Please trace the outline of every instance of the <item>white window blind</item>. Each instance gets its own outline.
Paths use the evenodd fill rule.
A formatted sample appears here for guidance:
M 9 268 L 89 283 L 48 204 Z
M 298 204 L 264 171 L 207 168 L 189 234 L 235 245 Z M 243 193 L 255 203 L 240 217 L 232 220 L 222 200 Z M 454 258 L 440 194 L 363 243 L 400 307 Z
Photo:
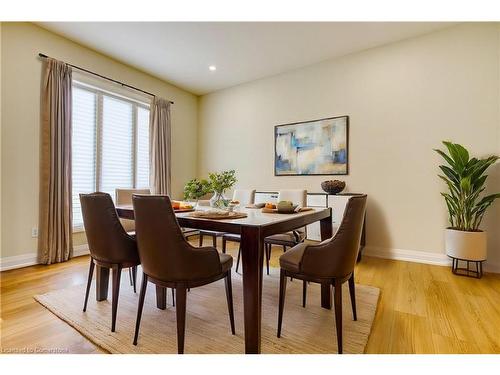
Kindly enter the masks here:
M 149 109 L 146 105 L 90 87 L 74 82 L 73 91 L 73 109 L 72 166 L 73 225 L 76 230 L 83 228 L 83 222 L 79 198 L 79 194 L 97 191 L 108 192 L 114 200 L 115 188 L 149 188 Z
M 72 194 L 73 216 L 73 225 L 76 227 L 82 227 L 83 223 L 79 198 L 79 193 L 89 193 L 95 191 L 96 155 L 96 94 L 79 88 L 73 88 L 72 134 Z
M 149 181 L 149 110 L 139 107 L 137 113 L 137 155 L 136 172 L 137 188 L 147 188 L 150 186 Z
M 133 111 L 132 104 L 124 101 L 109 97 L 103 96 L 103 103 L 102 140 L 101 179 L 101 191 L 108 193 L 113 196 L 116 188 L 131 188 L 134 186 L 133 165 L 134 160 L 133 151 Z

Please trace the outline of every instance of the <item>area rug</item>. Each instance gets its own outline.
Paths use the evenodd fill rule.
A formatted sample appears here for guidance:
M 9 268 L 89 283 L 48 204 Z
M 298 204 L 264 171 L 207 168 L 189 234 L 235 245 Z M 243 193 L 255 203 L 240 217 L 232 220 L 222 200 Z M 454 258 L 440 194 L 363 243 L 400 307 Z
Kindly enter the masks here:
M 86 313 L 82 312 L 85 285 L 77 286 L 33 297 L 41 304 L 97 345 L 110 353 L 177 353 L 175 309 L 172 305 L 171 290 L 167 294 L 167 310 L 156 309 L 155 288 L 150 282 L 147 290 L 138 345 L 132 345 L 139 294 L 134 294 L 125 272 L 122 279 L 117 317 L 116 333 L 110 332 L 111 316 L 111 293 L 107 301 L 96 302 L 94 281 Z M 320 307 L 320 286 L 312 283 L 308 286 L 307 306 L 302 308 L 302 280 L 288 281 L 281 339 L 276 337 L 279 281 L 279 270 L 273 269 L 270 276 L 264 274 L 262 314 L 262 353 L 337 353 L 334 312 Z M 185 353 L 244 353 L 243 303 L 241 275 L 233 273 L 233 292 L 235 315 L 236 335 L 231 335 L 223 279 L 207 286 L 192 289 L 188 292 L 187 303 Z M 356 284 L 356 295 L 358 320 L 353 322 L 348 290 L 345 282 L 343 293 L 343 319 L 344 353 L 360 354 L 364 352 L 376 312 L 380 290 L 374 287 Z

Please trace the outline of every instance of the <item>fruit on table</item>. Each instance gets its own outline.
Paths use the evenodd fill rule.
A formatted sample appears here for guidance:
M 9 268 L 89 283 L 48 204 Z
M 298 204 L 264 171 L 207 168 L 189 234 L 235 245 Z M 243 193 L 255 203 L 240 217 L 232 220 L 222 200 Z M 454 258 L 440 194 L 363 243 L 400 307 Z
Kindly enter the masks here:
M 177 201 L 171 201 L 171 202 L 173 209 L 179 209 L 181 204 L 181 202 Z
M 284 211 L 293 210 L 294 207 L 293 202 L 289 201 L 280 201 L 279 203 L 278 201 L 277 209 L 280 211 Z
M 265 206 L 265 208 L 270 209 L 276 209 L 276 205 L 272 203 L 266 203 Z
M 193 209 L 193 205 L 188 203 L 181 202 L 180 205 L 180 207 L 178 208 L 183 209 Z

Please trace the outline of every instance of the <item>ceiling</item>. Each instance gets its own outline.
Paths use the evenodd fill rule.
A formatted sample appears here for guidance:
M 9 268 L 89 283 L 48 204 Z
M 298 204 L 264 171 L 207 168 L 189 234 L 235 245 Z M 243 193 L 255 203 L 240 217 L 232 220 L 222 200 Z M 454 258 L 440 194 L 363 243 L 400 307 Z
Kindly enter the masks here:
M 38 24 L 54 32 L 162 79 L 193 93 L 199 95 L 295 69 L 340 56 L 423 34 L 450 26 L 452 23 L 436 22 L 293 22 L 247 23 L 225 22 L 55 22 Z M 209 71 L 209 65 L 216 65 L 216 71 Z

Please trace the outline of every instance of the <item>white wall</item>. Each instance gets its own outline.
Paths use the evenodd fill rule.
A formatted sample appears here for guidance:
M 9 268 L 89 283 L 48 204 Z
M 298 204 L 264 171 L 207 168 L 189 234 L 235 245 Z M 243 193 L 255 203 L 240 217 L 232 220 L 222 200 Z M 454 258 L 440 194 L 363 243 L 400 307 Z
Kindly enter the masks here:
M 197 96 L 75 43 L 30 23 L 3 23 L 2 25 L 1 40 L 2 53 L 0 58 L 2 79 L 1 98 L 2 112 L 1 147 L 2 181 L 1 185 L 2 209 L 2 258 L 19 256 L 19 259 L 31 259 L 36 252 L 37 240 L 31 237 L 31 228 L 37 226 L 38 218 L 38 196 L 40 125 L 40 91 L 42 72 L 42 64 L 37 55 L 41 52 L 64 61 L 96 71 L 104 75 L 112 77 L 174 101 L 172 108 L 172 157 L 173 193 L 176 197 L 181 194 L 184 183 L 196 174 L 197 156 L 190 144 L 196 143 L 197 131 Z M 83 233 L 75 237 L 75 244 L 86 243 L 85 238 Z
M 208 171 L 232 168 L 236 169 L 240 187 L 254 187 L 261 190 L 274 190 L 290 187 L 304 187 L 313 192 L 321 192 L 320 183 L 326 177 L 275 177 L 273 171 L 273 126 L 280 124 L 343 115 L 350 115 L 349 176 L 337 176 L 345 180 L 349 191 L 364 192 L 369 195 L 367 240 L 372 252 L 388 254 L 424 252 L 420 254 L 428 260 L 445 260 L 443 253 L 443 230 L 447 225 L 447 213 L 439 192 L 445 189 L 437 176 L 440 159 L 432 149 L 440 146 L 441 139 L 465 144 L 477 157 L 499 152 L 499 29 L 497 24 L 463 24 L 448 29 L 325 62 L 284 74 L 238 86 L 203 96 L 199 101 L 199 142 L 198 175 L 203 177 Z M 500 266 L 499 201 L 484 222 L 490 233 L 489 262 Z M 490 182 L 498 186 L 499 178 L 493 177 Z M 498 164 L 492 174 L 498 174 Z

